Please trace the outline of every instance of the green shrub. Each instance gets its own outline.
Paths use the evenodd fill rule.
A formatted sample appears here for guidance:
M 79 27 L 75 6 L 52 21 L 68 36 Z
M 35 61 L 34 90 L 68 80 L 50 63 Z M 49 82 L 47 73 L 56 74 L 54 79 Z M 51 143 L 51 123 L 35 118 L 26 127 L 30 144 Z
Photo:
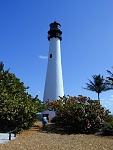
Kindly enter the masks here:
M 0 63 L 0 132 L 7 132 L 11 130 L 17 129 L 19 130 L 29 128 L 38 118 L 37 112 L 41 110 L 42 110 L 43 106 L 42 102 L 38 99 L 38 95 L 34 98 L 26 91 L 28 88 L 29 87 L 25 87 L 23 82 L 20 82 L 20 79 L 16 78 L 16 76 L 12 73 L 9 72 L 9 70 L 4 71 L 4 67 L 3 63 Z
M 106 120 L 104 124 L 103 129 L 102 128 L 103 135 L 113 135 L 113 116 L 109 116 Z
M 109 115 L 109 112 L 104 109 L 100 104 L 98 100 L 91 100 L 88 96 L 88 98 L 81 95 L 80 95 L 77 97 L 73 96 L 75 97 L 67 96 L 69 97 L 63 96 L 65 97 L 60 97 L 60 99 L 59 100 L 50 102 L 49 99 L 46 103 L 46 107 L 47 105 L 48 109 L 50 109 L 54 110 L 56 114 L 55 119 L 54 117 L 52 121 L 53 121 L 58 125 L 60 125 L 65 128 L 66 127 L 67 129 L 67 127 L 74 132 L 79 133 L 94 133 L 98 131 L 98 130 L 102 128 L 103 124 L 103 120 Z

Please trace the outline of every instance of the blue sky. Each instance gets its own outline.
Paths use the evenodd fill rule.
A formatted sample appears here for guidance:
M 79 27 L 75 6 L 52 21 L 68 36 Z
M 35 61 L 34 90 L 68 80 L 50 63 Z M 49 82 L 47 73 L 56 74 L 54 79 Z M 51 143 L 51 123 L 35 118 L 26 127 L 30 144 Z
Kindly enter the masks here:
M 88 80 L 86 79 L 92 79 L 92 75 L 96 74 L 100 74 L 105 77 L 109 75 L 105 70 L 110 70 L 113 72 L 112 68 L 113 64 L 113 0 L 66 0 L 56 0 L 58 1 L 49 0 L 0 0 L 0 61 L 3 61 L 5 65 L 5 69 L 10 68 L 10 72 L 14 73 L 21 81 L 25 83 L 25 86 L 30 86 L 29 93 L 34 96 L 38 94 L 40 99 L 43 100 L 43 95 L 45 80 L 47 64 L 47 58 L 49 46 L 49 42 L 47 39 L 47 33 L 49 29 L 49 24 L 54 21 L 60 22 L 61 26 L 63 41 L 62 39 L 61 44 L 62 64 L 64 85 L 65 95 L 77 96 L 77 95 L 81 94 L 85 96 L 91 97 L 91 99 L 97 99 L 97 93 L 85 90 L 82 88 Z M 113 114 L 113 91 L 109 91 L 107 92 L 103 92 L 100 96 L 102 105 L 111 110 Z

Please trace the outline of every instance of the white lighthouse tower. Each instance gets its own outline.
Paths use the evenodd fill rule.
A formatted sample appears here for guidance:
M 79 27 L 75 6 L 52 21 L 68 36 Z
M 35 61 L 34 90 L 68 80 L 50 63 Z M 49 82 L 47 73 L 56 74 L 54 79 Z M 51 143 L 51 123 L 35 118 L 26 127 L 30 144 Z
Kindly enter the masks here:
M 50 101 L 54 100 L 58 100 L 59 98 L 59 96 L 64 96 L 63 80 L 62 73 L 61 56 L 60 42 L 62 39 L 61 34 L 62 36 L 62 31 L 60 29 L 61 25 L 59 23 L 55 22 L 54 22 L 50 24 L 50 30 L 48 32 L 49 47 L 48 62 L 46 77 L 44 93 L 43 101 L 45 104 L 45 101 L 49 99 Z M 44 114 L 49 114 L 50 116 L 50 121 L 55 115 L 55 113 L 56 112 L 47 110 L 48 111 L 44 111 Z

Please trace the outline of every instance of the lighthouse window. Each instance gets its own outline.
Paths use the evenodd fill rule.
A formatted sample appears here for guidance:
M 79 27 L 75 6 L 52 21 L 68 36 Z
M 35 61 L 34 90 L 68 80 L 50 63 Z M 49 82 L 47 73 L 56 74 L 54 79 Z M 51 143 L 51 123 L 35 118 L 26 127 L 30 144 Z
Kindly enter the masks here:
M 52 54 L 50 54 L 50 58 L 52 58 Z

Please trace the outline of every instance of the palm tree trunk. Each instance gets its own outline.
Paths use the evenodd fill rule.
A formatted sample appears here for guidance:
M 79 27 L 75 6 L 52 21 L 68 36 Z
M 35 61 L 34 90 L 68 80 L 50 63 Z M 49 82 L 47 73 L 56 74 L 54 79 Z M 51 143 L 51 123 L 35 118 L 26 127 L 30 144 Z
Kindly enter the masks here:
M 100 93 L 98 93 L 98 100 L 100 104 Z

